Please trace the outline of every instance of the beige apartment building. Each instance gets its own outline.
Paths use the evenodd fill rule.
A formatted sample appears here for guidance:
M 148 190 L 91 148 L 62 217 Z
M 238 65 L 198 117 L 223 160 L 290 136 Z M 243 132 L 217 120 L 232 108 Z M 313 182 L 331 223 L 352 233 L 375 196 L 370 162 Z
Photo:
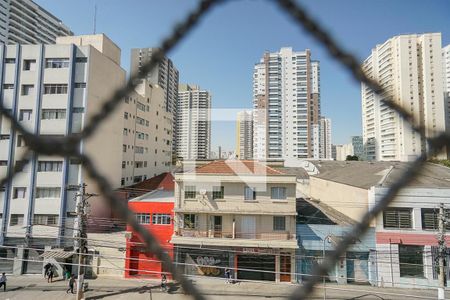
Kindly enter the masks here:
M 416 124 L 427 128 L 426 133 L 427 138 L 435 136 L 437 132 L 445 131 L 445 111 L 443 87 L 442 56 L 441 34 L 437 33 L 398 35 L 373 48 L 371 55 L 363 62 L 363 69 L 370 78 L 378 81 L 394 98 L 397 103 L 414 115 Z M 362 100 L 363 139 L 368 160 L 405 161 L 412 161 L 426 151 L 428 146 L 425 139 L 411 129 L 410 125 L 395 112 L 381 102 L 385 95 L 380 96 L 376 94 L 363 83 L 361 88 Z M 436 156 L 441 159 L 447 158 L 444 151 Z
M 128 186 L 158 175 L 162 173 L 170 171 L 172 155 L 172 118 L 169 112 L 165 108 L 164 90 L 156 84 L 151 84 L 146 80 L 142 80 L 133 93 L 126 97 L 123 112 L 124 125 L 123 130 L 123 142 L 122 149 L 123 153 L 121 186 Z
M 101 110 L 103 103 L 110 98 L 114 90 L 123 85 L 125 78 L 125 72 L 120 66 L 120 49 L 108 38 L 102 34 L 84 36 L 64 37 L 58 38 L 56 44 L 48 45 L 1 45 L 0 57 L 3 75 L 0 80 L 3 103 L 20 123 L 31 132 L 43 136 L 61 136 L 80 132 L 88 123 L 90 118 Z M 0 193 L 1 225 L 1 243 L 19 247 L 8 249 L 4 257 L 13 258 L 5 263 L 4 272 L 42 273 L 42 264 L 40 255 L 46 246 L 69 246 L 74 244 L 76 208 L 74 198 L 76 191 L 66 190 L 65 186 L 86 183 L 88 193 L 99 193 L 94 182 L 89 178 L 78 160 L 60 157 L 35 155 L 25 167 L 11 182 L 7 183 Z M 91 157 L 97 169 L 109 180 L 113 187 L 120 187 L 122 148 L 122 113 L 117 109 L 99 127 L 92 137 L 80 144 L 80 152 Z M 3 117 L 0 123 L 0 177 L 8 173 L 18 162 L 26 147 L 21 137 Z M 91 212 L 95 214 L 97 203 L 101 203 L 101 197 L 91 198 L 92 202 Z M 42 249 L 38 251 L 19 248 L 26 245 Z M 28 257 L 30 261 L 23 261 L 22 257 Z
M 229 160 L 227 161 L 213 161 L 190 172 L 175 174 L 175 213 L 174 234 L 171 241 L 176 249 L 175 257 L 181 267 L 186 274 L 224 277 L 224 269 L 229 268 L 234 278 L 245 280 L 264 280 L 280 282 L 290 282 L 294 280 L 295 266 L 295 251 L 298 247 L 296 237 L 296 178 L 257 162 L 248 160 Z
M 235 155 L 240 159 L 253 159 L 253 110 L 247 111 L 241 111 L 237 113 L 236 130 L 236 144 Z

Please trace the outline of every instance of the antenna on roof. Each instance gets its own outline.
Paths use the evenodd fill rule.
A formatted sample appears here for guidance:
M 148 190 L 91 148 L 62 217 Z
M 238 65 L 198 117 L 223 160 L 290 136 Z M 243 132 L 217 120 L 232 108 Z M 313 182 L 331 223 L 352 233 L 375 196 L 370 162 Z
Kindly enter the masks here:
M 97 5 L 95 2 L 94 6 L 94 10 L 93 23 L 93 34 L 96 34 L 96 25 L 97 9 Z

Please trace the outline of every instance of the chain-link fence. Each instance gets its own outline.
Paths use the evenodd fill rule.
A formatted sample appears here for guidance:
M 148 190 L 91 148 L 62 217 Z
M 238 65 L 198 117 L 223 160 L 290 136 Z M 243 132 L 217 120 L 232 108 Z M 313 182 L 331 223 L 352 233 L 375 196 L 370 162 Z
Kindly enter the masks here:
M 137 222 L 132 212 L 128 209 L 127 204 L 117 198 L 110 184 L 104 176 L 95 168 L 92 159 L 79 151 L 81 142 L 91 137 L 100 125 L 119 105 L 124 98 L 133 91 L 139 82 L 143 78 L 162 61 L 163 57 L 177 45 L 213 7 L 224 2 L 224 0 L 202 0 L 198 5 L 183 21 L 175 26 L 172 32 L 152 55 L 151 60 L 143 65 L 139 74 L 133 74 L 125 86 L 115 91 L 111 99 L 104 104 L 100 112 L 92 117 L 81 133 L 62 137 L 45 137 L 33 134 L 26 130 L 11 114 L 0 101 L 0 113 L 10 121 L 12 128 L 20 133 L 28 146 L 28 150 L 20 160 L 21 164 L 16 164 L 14 169 L 9 169 L 7 175 L 0 182 L 0 187 L 12 180 L 16 173 L 24 167 L 23 161 L 27 161 L 37 154 L 68 157 L 80 159 L 83 167 L 91 178 L 98 184 L 100 191 L 107 200 L 112 209 L 139 234 L 146 246 L 146 251 L 154 254 L 162 263 L 164 269 L 172 273 L 174 279 L 180 282 L 184 291 L 197 299 L 205 299 L 202 294 L 176 267 L 169 256 L 158 243 L 155 237 Z M 325 258 L 323 262 L 313 270 L 310 279 L 296 289 L 290 298 L 295 299 L 304 299 L 310 295 L 314 287 L 335 265 L 355 239 L 365 233 L 373 219 L 387 207 L 401 189 L 410 183 L 420 172 L 428 157 L 442 150 L 446 145 L 450 145 L 450 136 L 447 132 L 436 133 L 435 137 L 427 139 L 429 152 L 418 158 L 375 206 L 363 216 L 362 220 L 347 234 L 343 238 L 332 253 Z M 425 138 L 426 128 L 415 124 L 413 116 L 388 94 L 380 84 L 367 76 L 363 71 L 357 59 L 334 40 L 332 36 L 323 29 L 319 23 L 309 16 L 303 7 L 293 0 L 274 0 L 279 6 L 292 20 L 294 24 L 304 29 L 310 34 L 325 48 L 331 56 L 342 64 L 352 75 L 355 79 L 362 82 L 370 88 L 377 94 L 384 97 L 383 103 L 397 112 L 399 116 L 408 122 L 413 130 Z

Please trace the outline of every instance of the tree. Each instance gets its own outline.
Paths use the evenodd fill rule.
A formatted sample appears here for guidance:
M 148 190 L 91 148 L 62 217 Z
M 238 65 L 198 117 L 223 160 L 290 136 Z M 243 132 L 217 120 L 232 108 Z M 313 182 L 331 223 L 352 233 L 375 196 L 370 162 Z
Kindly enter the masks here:
M 354 155 L 347 155 L 346 160 L 347 161 L 357 161 L 359 160 L 358 156 Z

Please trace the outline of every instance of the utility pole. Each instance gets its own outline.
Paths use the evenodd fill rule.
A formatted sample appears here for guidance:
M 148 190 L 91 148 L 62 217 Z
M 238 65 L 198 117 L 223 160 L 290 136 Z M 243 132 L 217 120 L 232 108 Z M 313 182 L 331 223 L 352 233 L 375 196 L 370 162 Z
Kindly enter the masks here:
M 84 278 L 85 252 L 87 252 L 87 211 L 88 205 L 87 200 L 93 196 L 97 196 L 96 194 L 86 193 L 86 183 L 81 183 L 83 184 L 68 187 L 69 190 L 76 190 L 80 191 L 75 195 L 76 201 L 76 212 L 77 216 L 76 223 L 78 242 L 76 246 L 78 253 L 78 265 L 77 288 L 76 300 L 80 300 L 84 298 L 84 293 L 83 289 L 84 285 Z M 77 242 L 76 238 L 74 241 Z
M 439 278 L 438 299 L 441 300 L 445 300 L 445 265 L 446 249 L 445 234 L 446 226 L 445 226 L 447 222 L 443 203 L 441 203 L 439 209 L 439 215 L 438 219 L 439 225 L 438 241 L 439 261 L 439 275 L 438 280 Z

